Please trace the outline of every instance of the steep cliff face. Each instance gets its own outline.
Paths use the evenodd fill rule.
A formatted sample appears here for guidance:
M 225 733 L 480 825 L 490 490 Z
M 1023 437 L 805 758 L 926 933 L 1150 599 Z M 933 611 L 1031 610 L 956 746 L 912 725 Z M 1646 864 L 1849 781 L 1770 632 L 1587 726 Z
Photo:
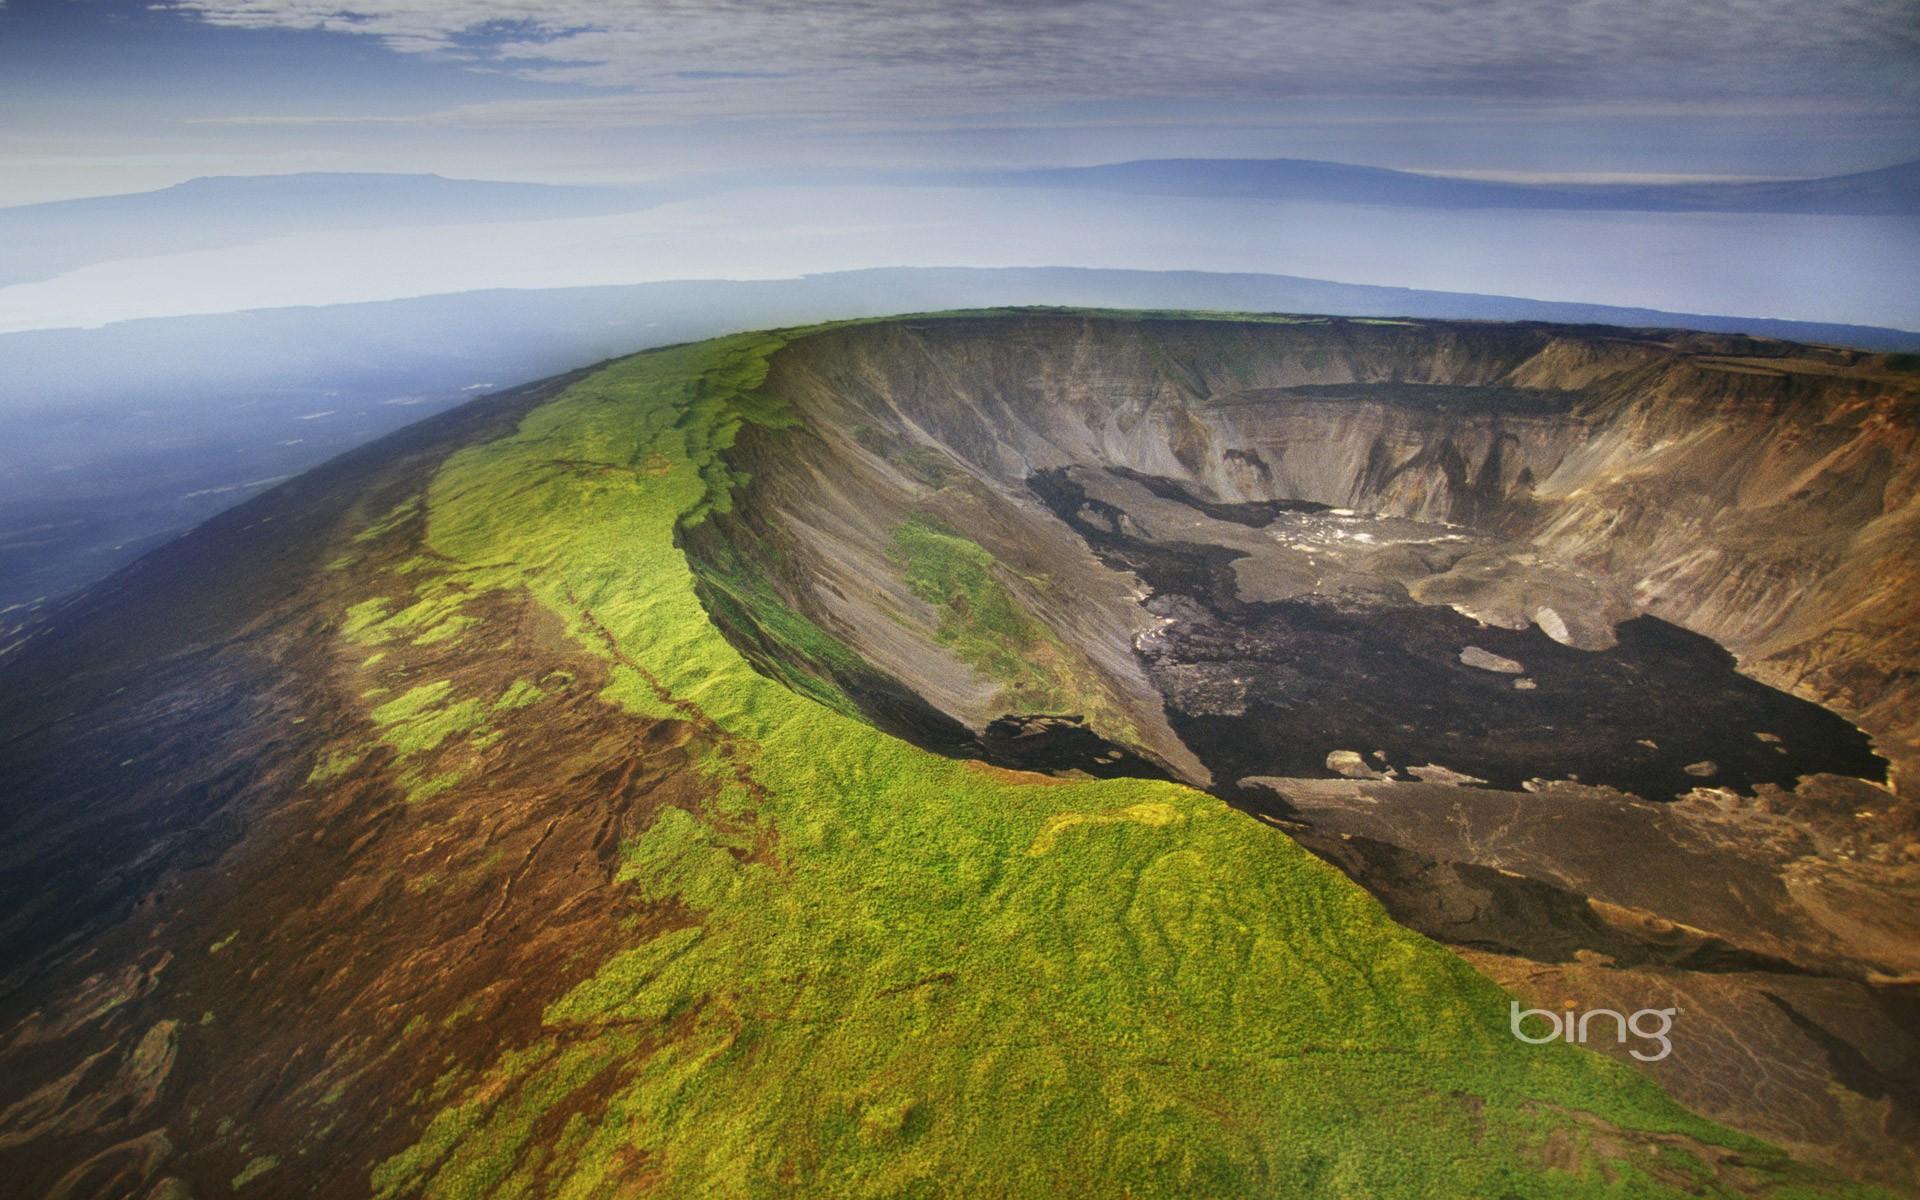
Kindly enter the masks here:
M 860 560 L 788 572 L 794 598 L 812 612 L 874 605 L 856 580 L 885 579 L 889 530 L 911 511 L 952 517 L 1010 563 L 1011 585 L 1051 621 L 1090 622 L 1084 594 L 1054 602 L 1021 561 L 1058 562 L 1057 531 L 1037 514 L 1027 479 L 1051 468 L 1121 469 L 1179 483 L 1212 502 L 1299 501 L 1458 526 L 1530 547 L 1626 603 L 1557 616 L 1582 627 L 1575 643 L 1605 645 L 1610 625 L 1639 610 L 1713 638 L 1738 655 L 1744 672 L 1857 719 L 1896 764 L 1920 754 L 1919 538 L 1920 376 L 1876 356 L 1744 339 L 1541 327 L 1321 320 L 1255 323 L 1033 317 L 990 321 L 903 322 L 817 334 L 779 354 L 768 386 L 804 417 L 807 435 L 744 445 L 736 459 L 757 477 L 764 521 L 832 533 L 792 542 L 795 553 Z M 882 663 L 939 665 L 899 673 L 939 696 L 954 693 L 952 661 L 884 642 L 871 621 L 843 619 L 844 632 Z M 1508 604 L 1480 614 L 1512 626 L 1533 618 Z M 1459 579 L 1418 582 L 1417 592 L 1463 591 Z M 885 599 L 896 613 L 917 611 L 903 588 Z M 975 724 L 982 710 L 953 695 L 952 708 Z M 1067 640 L 1089 649 L 1104 641 L 1088 630 Z M 1125 692 L 1128 667 L 1102 662 Z M 1110 610 L 1104 630 L 1136 623 Z
M 1209 788 L 1282 827 L 1377 894 L 1401 921 L 1462 949 L 1519 990 L 1555 987 L 1627 1008 L 1685 1003 L 1742 1015 L 1704 1024 L 1653 1072 L 1691 1104 L 1819 1153 L 1906 1164 L 1920 1120 L 1913 979 L 1920 978 L 1920 823 L 1900 785 L 1920 762 L 1919 376 L 1898 359 L 1749 339 L 1615 330 L 1298 318 L 1237 321 L 1031 314 L 892 322 L 810 334 L 773 356 L 764 391 L 791 423 L 744 434 L 727 461 L 748 479 L 738 508 L 682 534 L 709 612 L 759 667 L 942 752 L 1093 774 L 1165 774 Z M 834 651 L 794 638 L 782 623 L 797 613 Z

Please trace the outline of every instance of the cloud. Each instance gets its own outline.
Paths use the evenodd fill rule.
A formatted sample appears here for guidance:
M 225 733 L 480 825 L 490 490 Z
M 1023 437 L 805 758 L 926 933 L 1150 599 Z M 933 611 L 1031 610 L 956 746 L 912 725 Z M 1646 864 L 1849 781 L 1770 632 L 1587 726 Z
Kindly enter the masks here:
M 1644 0 L 1486 0 L 1471 4 L 1402 0 L 1355 4 L 1342 0 L 1226 0 L 1203 6 L 1144 0 L 771 0 L 373 0 L 346 10 L 335 0 L 175 0 L 171 8 L 212 24 L 240 28 L 318 30 L 378 39 L 395 52 L 449 59 L 535 81 L 596 90 L 585 98 L 476 106 L 438 117 L 453 123 L 629 123 L 738 117 L 916 120 L 1083 105 L 1183 101 L 1239 104 L 1368 98 L 1406 103 L 1429 99 L 1506 104 L 1672 100 L 1812 99 L 1841 108 L 1920 107 L 1920 0 L 1699 0 L 1686 4 Z

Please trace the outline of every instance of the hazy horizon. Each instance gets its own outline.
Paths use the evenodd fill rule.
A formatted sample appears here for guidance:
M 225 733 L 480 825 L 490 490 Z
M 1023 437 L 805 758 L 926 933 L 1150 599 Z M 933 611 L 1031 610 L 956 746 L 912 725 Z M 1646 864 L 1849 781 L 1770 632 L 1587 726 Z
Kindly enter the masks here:
M 1291 307 L 1395 315 L 1382 289 L 1413 289 L 1415 315 L 1651 320 L 1847 341 L 1846 326 L 1919 331 L 1920 164 L 1920 25 L 1911 0 L 1846 0 L 1814 11 L 1782 0 L 1727 0 L 1684 12 L 1627 0 L 1496 0 L 1474 5 L 1228 2 L 1200 12 L 1145 0 L 1041 4 L 841 0 L 772 7 L 729 0 L 371 0 L 348 9 L 307 0 L 0 0 L 0 359 L 34 365 L 0 386 L 0 504 L 29 556 L 68 502 L 104 519 L 73 534 L 104 565 L 291 472 L 494 384 L 678 336 L 703 336 L 799 314 L 811 320 L 962 302 Z M 883 269 L 1007 271 L 990 281 L 887 285 L 862 296 L 844 273 Z M 579 289 L 662 288 L 630 313 L 616 294 L 579 303 Z M 1128 284 L 1059 285 L 1060 271 L 1130 272 Z M 492 359 L 480 373 L 438 355 L 441 344 Z M 494 310 L 518 305 L 541 327 L 524 333 Z M 695 317 L 657 297 L 706 294 Z M 1899 335 L 1864 331 L 1862 344 L 1903 349 Z M 45 345 L 99 356 L 69 368 Z
M 0 289 L 0 333 L 287 306 L 344 304 L 499 288 L 537 289 L 701 279 L 769 279 L 877 267 L 1072 267 L 1259 272 L 1367 284 L 1715 314 L 1920 329 L 1920 302 L 1906 264 L 1920 257 L 1920 223 L 1902 218 L 1743 214 L 1401 210 L 1204 197 L 1135 197 L 1039 190 L 832 187 L 747 189 L 613 215 L 289 234 L 227 246 L 119 259 Z
M 346 9 L 309 0 L 0 0 L 0 207 L 147 192 L 195 178 L 357 172 L 643 189 L 652 197 L 630 211 L 369 210 L 348 222 L 351 200 L 276 213 L 277 198 L 243 201 L 149 233 L 83 218 L 0 245 L 0 255 L 37 261 L 51 248 L 94 248 L 47 271 L 0 270 L 0 330 L 85 326 L 141 317 L 350 302 L 470 290 L 713 278 L 758 279 L 872 266 L 1073 266 L 1278 272 L 1341 281 L 1773 318 L 1920 327 L 1920 306 L 1896 265 L 1920 251 L 1920 220 L 1843 214 L 1758 216 L 1453 213 L 1447 203 L 1382 210 L 1351 194 L 1330 208 L 1200 184 L 1181 195 L 1120 197 L 956 183 L 965 173 L 1181 159 L 1302 159 L 1478 181 L 1698 185 L 1823 178 L 1920 160 L 1920 21 L 1910 0 L 1844 0 L 1814 9 L 1780 0 L 1728 0 L 1686 11 L 1629 0 L 1500 0 L 1463 7 L 1399 0 L 1358 10 L 1332 0 L 1222 3 L 1199 13 L 1143 0 L 1032 5 L 828 0 L 797 6 L 653 0 L 375 0 Z

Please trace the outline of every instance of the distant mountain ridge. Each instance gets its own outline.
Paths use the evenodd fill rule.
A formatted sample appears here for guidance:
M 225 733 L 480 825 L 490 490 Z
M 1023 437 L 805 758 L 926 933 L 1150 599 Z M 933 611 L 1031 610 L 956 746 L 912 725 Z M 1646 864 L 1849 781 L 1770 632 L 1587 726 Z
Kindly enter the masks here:
M 487 203 L 509 204 L 533 201 L 585 207 L 603 203 L 630 203 L 636 193 L 631 189 L 452 178 L 432 173 L 345 172 L 299 172 L 282 174 L 203 176 L 151 191 L 88 197 L 1 208 L 0 216 L 91 216 L 138 208 L 151 213 L 167 208 L 192 212 L 206 202 L 229 203 L 272 199 L 291 206 L 305 202 L 317 205 L 341 201 L 434 204 L 453 202 L 470 207 Z
M 1020 305 L 1317 313 L 1361 317 L 1507 321 L 1699 330 L 1852 347 L 1873 352 L 1920 354 L 1920 330 L 1711 314 L 1348 283 L 1281 274 L 1059 267 L 890 267 L 811 274 L 781 281 L 696 279 L 608 286 L 532 289 L 500 288 L 381 301 L 133 320 L 91 329 L 47 329 L 0 335 L 0 417 L 30 406 L 41 411 L 122 403 L 129 377 L 151 390 L 212 391 L 377 383 L 400 390 L 427 389 L 472 379 L 521 380 L 651 344 L 702 339 L 753 325 L 804 324 L 838 316 L 875 317 L 918 311 Z
M 456 179 L 430 174 L 344 173 L 315 172 L 277 175 L 201 177 L 155 191 L 75 199 L 0 209 L 0 287 L 49 278 L 91 263 L 226 246 L 271 237 L 311 232 L 587 216 L 632 211 L 659 202 L 661 194 L 641 189 L 587 187 Z
M 1873 170 L 1823 178 L 1729 182 L 1581 184 L 1500 182 L 1301 159 L 1166 159 L 1135 161 L 1085 167 L 954 173 L 943 180 L 958 185 L 1060 188 L 1148 194 L 1437 208 L 1773 213 L 1815 215 L 1920 216 L 1920 160 Z
M 298 233 L 596 216 L 638 211 L 671 201 L 762 187 L 864 186 L 1047 189 L 1114 194 L 1458 210 L 1713 212 L 1848 216 L 1920 217 L 1920 161 L 1818 179 L 1662 184 L 1580 184 L 1499 182 L 1304 159 L 1151 159 L 1082 167 L 971 170 L 739 172 L 692 176 L 643 187 L 596 187 L 458 179 L 429 174 L 319 172 L 197 178 L 159 190 L 0 208 L 0 287 L 53 277 L 92 263 L 220 247 Z

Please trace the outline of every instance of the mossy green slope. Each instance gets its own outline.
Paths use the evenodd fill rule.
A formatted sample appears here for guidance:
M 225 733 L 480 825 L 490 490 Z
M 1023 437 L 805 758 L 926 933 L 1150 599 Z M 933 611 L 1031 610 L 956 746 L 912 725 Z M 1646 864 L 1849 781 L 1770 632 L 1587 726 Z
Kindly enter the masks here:
M 938 640 L 984 677 L 1004 685 L 994 704 L 1003 711 L 1082 713 L 1109 738 L 1127 742 L 1138 738 L 1126 720 L 1084 682 L 1089 673 L 1080 657 L 1027 612 L 995 575 L 1000 567 L 989 551 L 929 518 L 917 517 L 894 529 L 889 553 L 911 591 L 939 612 Z
M 418 1142 L 375 1170 L 377 1195 L 697 1195 L 1646 1196 L 1700 1175 L 1730 1148 L 1782 1195 L 1816 1183 L 1769 1148 L 1691 1117 L 1631 1070 L 1571 1046 L 1524 1046 L 1507 1033 L 1507 996 L 1445 950 L 1394 925 L 1372 898 L 1282 836 L 1203 794 L 1161 782 L 1052 782 L 931 756 L 757 674 L 706 619 L 675 529 L 733 503 L 741 485 L 720 456 L 744 423 L 783 426 L 780 404 L 760 391 L 768 356 L 794 335 L 759 334 L 649 353 L 616 363 L 530 415 L 515 436 L 459 452 L 439 471 L 426 496 L 433 567 L 467 594 L 526 588 L 614 668 L 609 699 L 694 726 L 720 799 L 698 812 L 672 808 L 623 850 L 622 880 L 674 919 L 671 930 L 613 956 L 546 1011 L 542 1037 L 503 1047 L 490 1072 L 454 1081 Z M 448 724 L 429 715 L 470 702 L 501 724 L 524 712 L 496 696 L 388 698 L 384 729 L 417 741 Z

